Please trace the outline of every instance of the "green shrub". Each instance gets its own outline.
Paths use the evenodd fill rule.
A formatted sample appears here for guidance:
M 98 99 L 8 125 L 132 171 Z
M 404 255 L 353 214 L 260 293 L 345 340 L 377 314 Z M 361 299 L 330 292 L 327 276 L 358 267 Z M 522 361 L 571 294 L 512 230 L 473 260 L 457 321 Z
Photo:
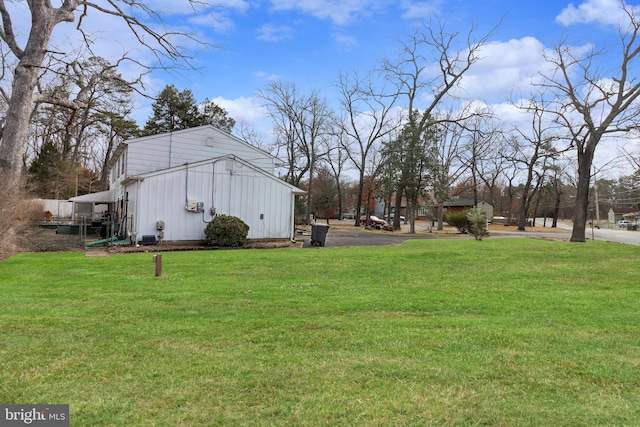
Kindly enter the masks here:
M 468 209 L 463 211 L 457 211 L 448 213 L 445 217 L 445 221 L 450 225 L 456 227 L 460 233 L 465 234 L 469 232 L 471 224 L 467 216 Z
M 240 247 L 246 245 L 247 237 L 249 230 L 249 226 L 240 219 L 236 217 L 227 215 L 217 215 L 207 226 L 205 229 L 205 233 L 208 243 L 213 246 L 226 247 Z
M 487 227 L 487 222 L 486 213 L 482 209 L 474 208 L 469 210 L 466 216 L 470 223 L 471 224 L 470 229 L 476 240 L 482 240 L 484 236 L 489 234 Z

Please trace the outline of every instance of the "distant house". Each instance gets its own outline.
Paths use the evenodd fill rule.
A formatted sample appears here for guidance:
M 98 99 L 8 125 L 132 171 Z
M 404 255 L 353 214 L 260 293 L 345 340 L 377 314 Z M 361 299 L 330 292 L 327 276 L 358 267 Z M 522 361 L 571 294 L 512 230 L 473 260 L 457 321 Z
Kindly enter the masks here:
M 451 212 L 459 212 L 471 209 L 472 208 L 478 208 L 484 211 L 487 219 L 490 220 L 493 218 L 494 213 L 494 209 L 492 205 L 485 201 L 478 201 L 477 206 L 475 205 L 473 200 L 467 199 L 460 199 L 458 200 L 452 200 L 444 202 L 443 207 L 445 215 Z M 437 212 L 433 215 L 437 217 Z
M 110 164 L 110 188 L 106 191 L 72 198 L 76 220 L 81 215 L 94 220 L 96 216 L 108 213 L 117 219 L 117 234 L 131 236 L 135 243 L 144 237 L 155 236 L 158 240 L 171 241 L 205 240 L 204 228 L 219 213 L 238 217 L 250 226 L 248 239 L 293 239 L 295 235 L 294 224 L 294 197 L 305 192 L 275 177 L 274 170 L 281 162 L 275 157 L 213 126 L 203 126 L 164 134 L 131 139 L 118 147 Z
M 616 208 L 610 208 L 608 212 L 608 222 L 612 223 L 616 223 L 619 221 L 624 219 L 629 221 L 634 222 L 636 214 L 636 210 L 629 208 L 620 208 L 614 207 Z

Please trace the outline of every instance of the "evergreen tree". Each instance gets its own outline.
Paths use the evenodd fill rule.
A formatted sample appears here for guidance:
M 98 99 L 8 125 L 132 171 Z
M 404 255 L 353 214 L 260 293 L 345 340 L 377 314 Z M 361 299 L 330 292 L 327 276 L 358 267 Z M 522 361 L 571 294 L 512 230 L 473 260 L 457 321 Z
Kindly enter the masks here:
M 195 127 L 204 124 L 204 119 L 197 107 L 193 93 L 188 89 L 181 92 L 173 85 L 167 85 L 161 92 L 152 106 L 153 112 L 153 116 L 148 119 L 142 132 L 143 135 L 153 135 Z
M 476 208 L 472 208 L 467 212 L 466 217 L 470 224 L 470 231 L 474 236 L 476 240 L 481 240 L 489 234 L 487 227 L 487 222 L 486 213 L 482 209 Z
M 34 160 L 31 164 L 28 170 L 28 182 L 33 192 L 38 196 L 42 198 L 55 199 L 65 199 L 71 197 L 75 194 L 75 181 L 76 171 L 72 164 L 64 159 L 61 152 L 53 141 L 49 140 L 43 144 Z
M 202 113 L 205 124 L 210 124 L 228 133 L 231 133 L 235 124 L 235 120 L 228 116 L 228 112 L 223 108 L 206 98 L 202 105 Z
M 196 127 L 208 124 L 215 126 L 227 132 L 231 132 L 236 121 L 229 117 L 227 111 L 207 99 L 202 105 L 198 105 L 191 90 L 187 89 L 180 91 L 173 85 L 167 85 L 162 91 L 152 106 L 153 116 L 148 119 L 142 132 L 143 135 L 152 135 Z

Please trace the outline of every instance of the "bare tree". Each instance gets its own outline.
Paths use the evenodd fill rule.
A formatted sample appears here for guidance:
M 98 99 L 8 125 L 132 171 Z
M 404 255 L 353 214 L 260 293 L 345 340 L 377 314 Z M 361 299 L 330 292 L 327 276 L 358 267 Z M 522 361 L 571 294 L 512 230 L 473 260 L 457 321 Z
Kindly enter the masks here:
M 554 133 L 553 124 L 546 120 L 547 104 L 542 100 L 533 100 L 519 107 L 528 112 L 531 120 L 531 127 L 526 131 L 520 128 L 514 129 L 510 142 L 512 149 L 510 159 L 515 165 L 519 165 L 526 175 L 520 198 L 520 208 L 518 220 L 518 230 L 525 230 L 527 216 L 530 210 L 532 202 L 542 187 L 544 179 L 552 160 L 558 157 L 559 153 L 554 144 L 559 137 Z
M 91 46 L 91 36 L 84 31 L 83 22 L 88 14 L 101 13 L 122 19 L 140 43 L 151 50 L 159 61 L 158 66 L 164 66 L 164 60 L 168 59 L 174 64 L 183 60 L 189 61 L 188 53 L 175 43 L 177 36 L 192 38 L 185 34 L 159 32 L 138 17 L 147 15 L 157 21 L 161 17 L 142 1 L 132 0 L 107 0 L 102 4 L 81 0 L 62 0 L 59 7 L 52 6 L 50 1 L 34 0 L 26 2 L 31 15 L 31 26 L 29 34 L 23 47 L 15 32 L 11 13 L 4 0 L 0 0 L 0 15 L 2 19 L 0 30 L 0 38 L 5 46 L 15 59 L 15 67 L 13 71 L 11 91 L 2 90 L 2 97 L 7 100 L 6 118 L 2 130 L 2 140 L 0 146 L 0 171 L 8 177 L 10 185 L 17 185 L 22 167 L 22 159 L 28 135 L 30 118 L 34 103 L 43 102 L 57 103 L 56 100 L 45 94 L 36 94 L 35 89 L 43 73 L 43 64 L 50 58 L 58 54 L 49 49 L 50 40 L 54 29 L 63 22 L 73 22 L 79 16 L 77 26 L 87 46 Z M 197 0 L 187 0 L 192 6 L 205 4 Z
M 344 189 L 343 174 L 346 168 L 347 163 L 349 159 L 343 143 L 344 133 L 341 125 L 334 120 L 334 134 L 325 140 L 327 144 L 325 151 L 327 155 L 325 160 L 331 175 L 335 181 L 335 184 L 337 192 L 338 218 L 342 220 L 342 214 L 345 212 L 343 203 L 345 190 Z
M 640 50 L 640 22 L 633 8 L 621 0 L 620 5 L 625 14 L 626 22 L 618 25 L 618 32 L 620 44 L 618 61 L 615 69 L 604 69 L 603 64 L 612 59 L 606 52 L 593 49 L 584 55 L 564 41 L 555 50 L 555 55 L 547 55 L 546 60 L 555 66 L 555 73 L 542 75 L 545 79 L 543 86 L 557 93 L 558 97 L 556 104 L 552 110 L 556 117 L 556 121 L 564 126 L 569 135 L 570 145 L 577 153 L 578 176 L 576 200 L 572 234 L 570 240 L 574 242 L 586 242 L 585 232 L 590 189 L 591 171 L 596 149 L 603 137 L 632 130 L 638 127 L 640 112 L 637 101 L 640 94 L 640 77 L 635 71 Z
M 382 141 L 398 128 L 399 120 L 393 113 L 395 95 L 387 96 L 383 88 L 375 87 L 371 76 L 362 79 L 356 71 L 350 75 L 345 73 L 339 75 L 336 85 L 339 92 L 341 107 L 345 116 L 340 120 L 343 138 L 341 142 L 349 158 L 358 172 L 358 190 L 354 225 L 359 226 L 361 208 L 365 194 L 365 177 L 370 181 L 375 180 L 379 163 L 377 156 Z M 366 188 L 372 188 L 371 184 Z M 369 190 L 368 195 L 373 194 Z
M 451 198 L 451 188 L 456 181 L 468 170 L 468 166 L 463 162 L 460 161 L 460 151 L 465 142 L 468 135 L 464 126 L 460 126 L 463 122 L 462 120 L 458 121 L 449 112 L 448 115 L 440 120 L 438 136 L 433 147 L 434 165 L 432 171 L 431 182 L 437 218 L 437 230 L 443 230 L 444 214 L 444 203 Z
M 471 188 L 474 206 L 478 203 L 479 198 L 480 180 L 491 188 L 495 185 L 495 181 L 498 174 L 495 170 L 500 157 L 494 148 L 500 146 L 503 134 L 499 128 L 500 124 L 486 107 L 476 109 L 476 115 L 465 121 L 455 124 L 462 128 L 463 141 L 454 154 L 456 155 L 460 163 L 465 166 L 471 177 Z
M 483 143 L 479 146 L 482 155 L 474 159 L 472 166 L 475 171 L 475 175 L 482 181 L 487 192 L 484 196 L 491 205 L 497 207 L 498 191 L 501 183 L 500 178 L 504 170 L 507 166 L 507 160 L 504 155 L 505 138 L 505 134 L 501 128 L 502 124 L 492 119 L 483 135 Z
M 264 100 L 271 116 L 278 141 L 278 146 L 286 151 L 287 159 L 287 173 L 285 180 L 296 186 L 300 186 L 303 179 L 307 178 L 307 198 L 306 221 L 309 222 L 312 208 L 313 182 L 318 161 L 326 156 L 328 144 L 323 143 L 332 133 L 332 114 L 325 99 L 321 98 L 317 91 L 313 90 L 308 94 L 303 94 L 299 92 L 295 84 L 272 81 L 265 90 L 259 92 L 258 96 Z
M 460 83 L 463 77 L 480 58 L 479 51 L 487 42 L 493 33 L 494 29 L 474 40 L 475 27 L 470 28 L 465 41 L 460 44 L 460 33 L 448 33 L 441 22 L 424 23 L 405 41 L 401 41 L 401 52 L 398 61 L 385 60 L 383 70 L 389 80 L 396 85 L 397 96 L 406 98 L 406 103 L 408 128 L 413 130 L 412 140 L 414 145 L 420 145 L 420 139 L 430 126 L 437 126 L 443 121 L 437 111 Z M 431 100 L 422 109 L 418 104 L 420 98 L 427 92 Z M 400 210 L 402 193 L 396 193 L 396 213 Z M 394 229 L 400 229 L 400 218 L 397 214 L 394 219 Z M 420 114 L 413 113 L 420 108 Z

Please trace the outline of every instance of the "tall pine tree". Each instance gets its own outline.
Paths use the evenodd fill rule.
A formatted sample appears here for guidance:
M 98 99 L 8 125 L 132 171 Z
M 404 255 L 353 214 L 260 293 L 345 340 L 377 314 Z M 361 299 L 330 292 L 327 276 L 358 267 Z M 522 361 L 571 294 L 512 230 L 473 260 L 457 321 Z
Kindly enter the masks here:
M 225 110 L 207 99 L 202 106 L 198 105 L 191 90 L 187 89 L 180 91 L 173 85 L 167 85 L 162 91 L 152 106 L 153 116 L 148 119 L 142 132 L 143 135 L 152 135 L 191 128 L 204 125 L 211 124 L 227 132 L 231 132 L 236 121 L 229 117 Z

